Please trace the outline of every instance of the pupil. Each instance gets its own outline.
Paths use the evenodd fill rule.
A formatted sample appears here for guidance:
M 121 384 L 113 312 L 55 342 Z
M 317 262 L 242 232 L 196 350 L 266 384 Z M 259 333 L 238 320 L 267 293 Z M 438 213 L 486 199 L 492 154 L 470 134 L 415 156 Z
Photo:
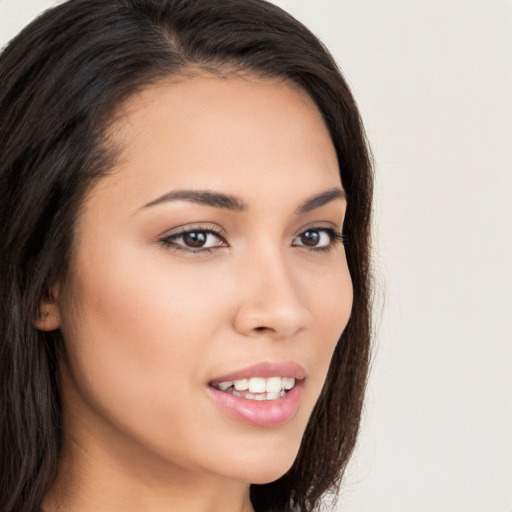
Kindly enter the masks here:
M 320 236 L 320 234 L 316 231 L 307 231 L 302 234 L 301 239 L 302 239 L 302 243 L 307 246 L 316 246 L 318 243 Z
M 184 236 L 184 241 L 187 246 L 192 247 L 202 247 L 206 242 L 206 233 L 200 232 L 189 232 L 191 233 L 186 233 Z

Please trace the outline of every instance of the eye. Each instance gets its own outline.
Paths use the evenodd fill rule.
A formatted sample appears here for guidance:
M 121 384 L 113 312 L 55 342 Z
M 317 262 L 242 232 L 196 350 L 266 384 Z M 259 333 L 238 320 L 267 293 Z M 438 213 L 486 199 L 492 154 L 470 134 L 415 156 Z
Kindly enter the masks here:
M 330 250 L 337 243 L 342 241 L 342 235 L 332 228 L 311 228 L 304 231 L 295 237 L 292 246 L 301 246 L 316 250 Z
M 218 233 L 211 229 L 197 229 L 187 229 L 160 239 L 160 242 L 164 245 L 170 248 L 187 252 L 195 252 L 208 251 L 213 248 L 223 247 L 227 247 L 228 245 L 224 238 Z

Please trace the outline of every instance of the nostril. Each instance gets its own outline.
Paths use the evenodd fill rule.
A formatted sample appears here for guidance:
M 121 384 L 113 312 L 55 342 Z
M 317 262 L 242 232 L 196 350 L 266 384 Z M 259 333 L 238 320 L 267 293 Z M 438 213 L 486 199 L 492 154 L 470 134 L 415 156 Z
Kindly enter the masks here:
M 272 331 L 275 330 L 270 327 L 263 326 L 259 326 L 254 329 L 254 331 L 259 332 Z

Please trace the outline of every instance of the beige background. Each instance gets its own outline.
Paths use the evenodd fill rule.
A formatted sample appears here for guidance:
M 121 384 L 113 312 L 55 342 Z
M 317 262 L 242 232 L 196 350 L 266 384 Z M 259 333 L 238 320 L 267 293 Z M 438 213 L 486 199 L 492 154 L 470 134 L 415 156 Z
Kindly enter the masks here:
M 377 176 L 377 197 L 375 221 L 375 258 L 379 284 L 376 349 L 360 445 L 352 462 L 338 509 L 348 512 L 512 512 L 512 43 L 512 2 L 508 0 L 275 0 L 315 31 L 336 55 L 359 102 L 375 156 Z M 0 44 L 4 43 L 41 10 L 54 2 L 46 0 L 0 0 Z

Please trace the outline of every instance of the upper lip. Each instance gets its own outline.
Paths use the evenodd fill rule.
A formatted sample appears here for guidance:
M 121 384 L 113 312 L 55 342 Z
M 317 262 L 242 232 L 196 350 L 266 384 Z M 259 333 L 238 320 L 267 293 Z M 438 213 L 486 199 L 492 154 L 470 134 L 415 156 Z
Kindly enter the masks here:
M 247 379 L 254 377 L 270 378 L 271 377 L 285 377 L 294 378 L 298 380 L 304 379 L 306 375 L 305 369 L 299 364 L 293 361 L 277 362 L 264 361 L 247 367 L 236 370 L 228 374 L 218 377 L 217 377 L 210 381 L 210 385 L 214 385 L 223 382 L 236 380 Z

